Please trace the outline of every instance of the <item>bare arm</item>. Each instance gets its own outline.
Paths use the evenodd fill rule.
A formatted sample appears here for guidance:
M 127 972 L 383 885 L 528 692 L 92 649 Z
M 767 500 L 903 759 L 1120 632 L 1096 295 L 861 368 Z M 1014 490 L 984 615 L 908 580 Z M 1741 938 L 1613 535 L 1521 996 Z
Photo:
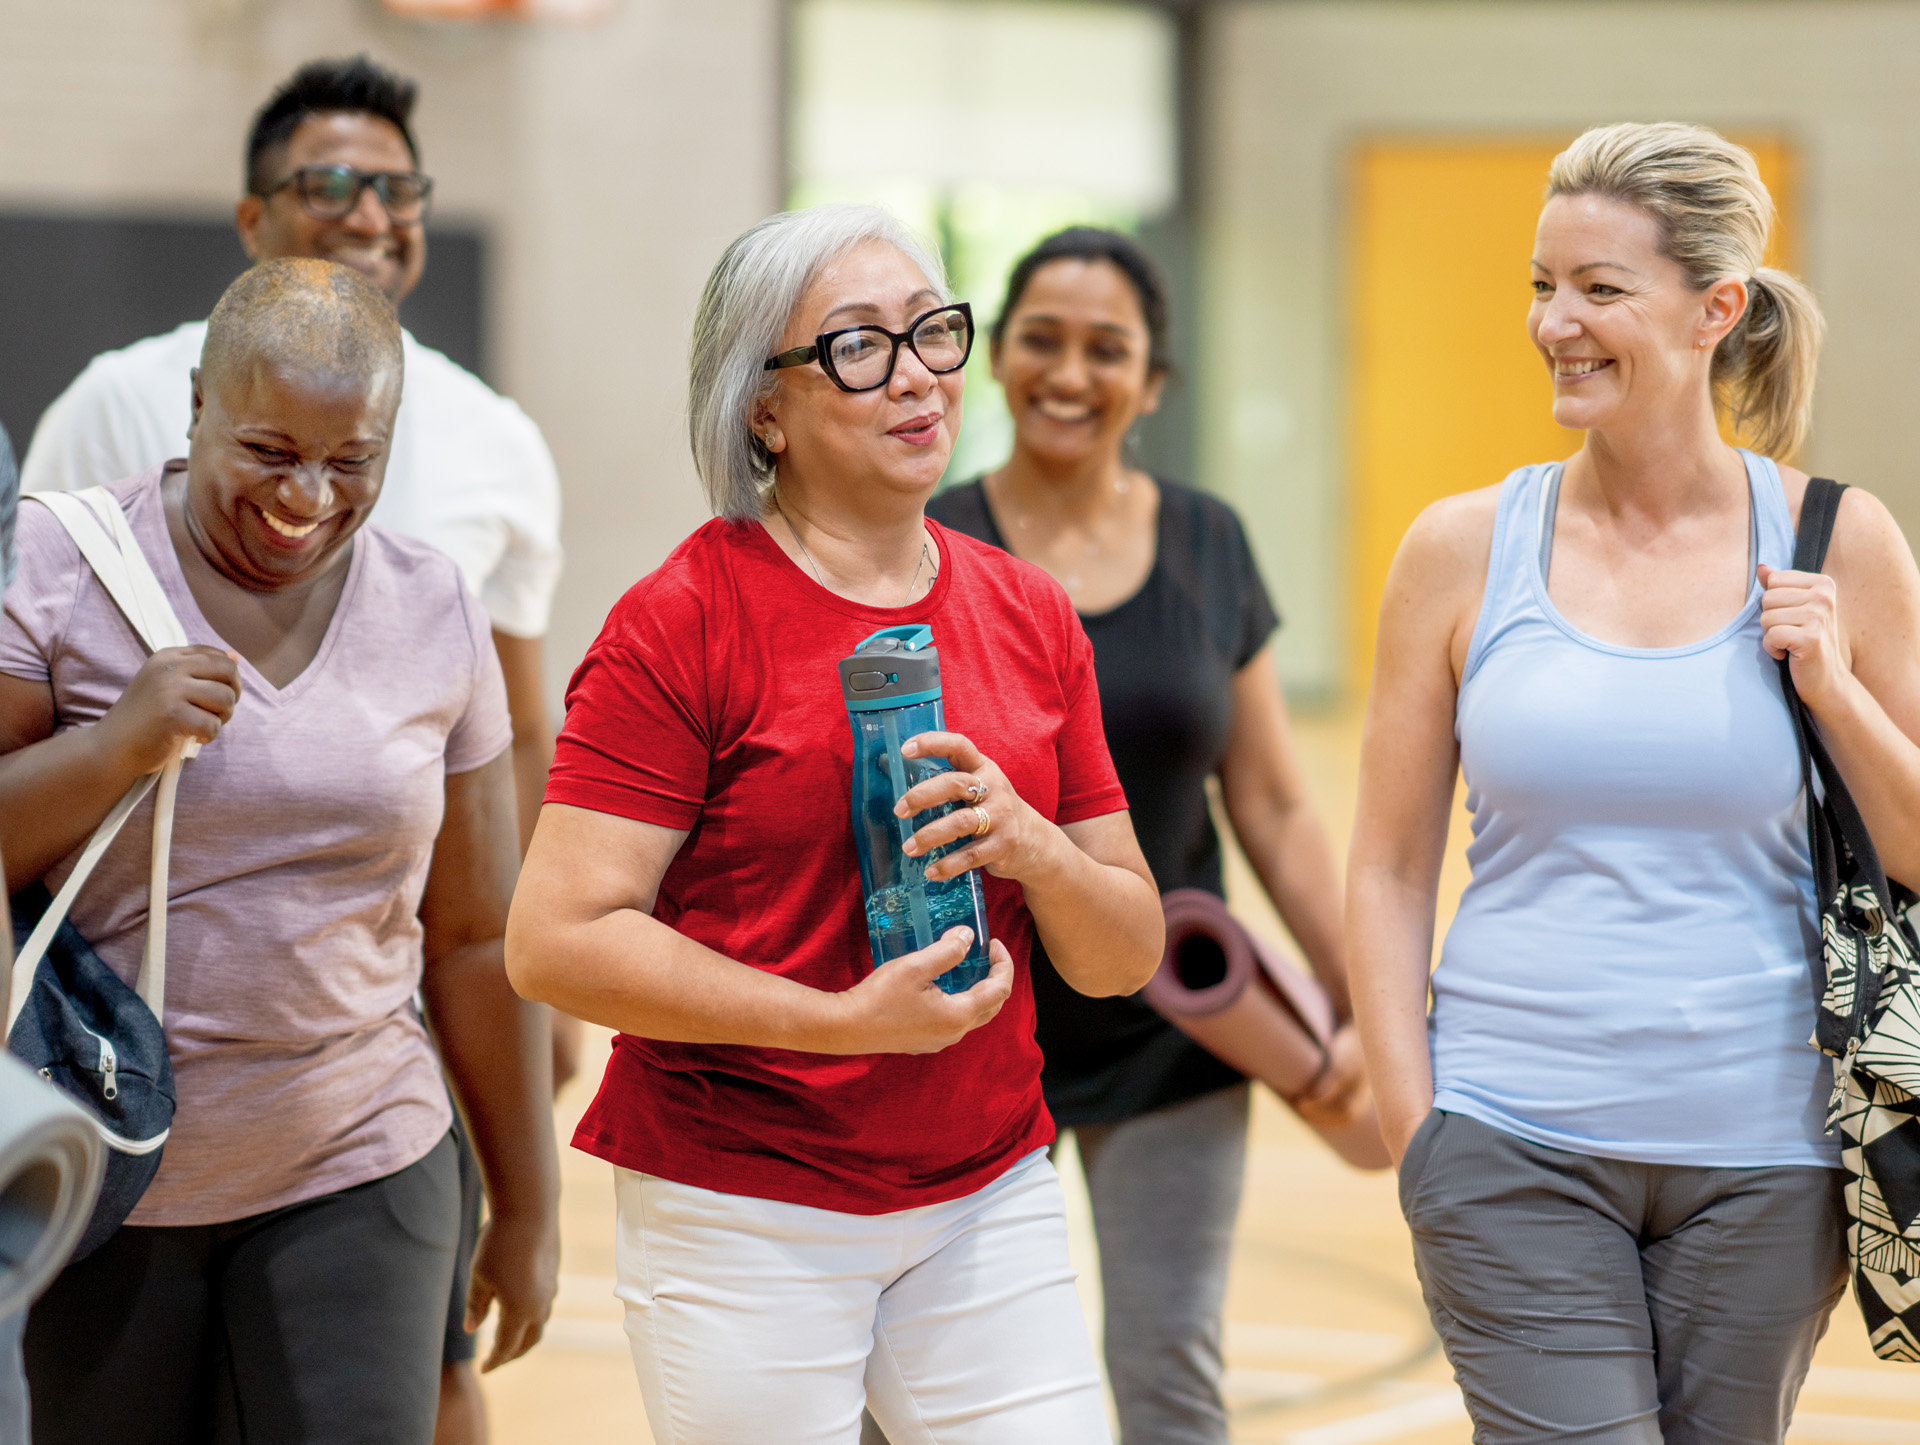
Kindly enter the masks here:
M 1437 892 L 1458 761 L 1454 719 L 1460 669 L 1484 585 L 1497 488 L 1435 503 L 1414 523 L 1393 562 L 1383 600 L 1375 670 L 1363 738 L 1359 797 L 1348 871 L 1347 933 L 1354 1007 L 1386 1143 L 1396 1162 L 1432 1106 L 1433 1084 L 1426 1023 Z
M 514 637 L 495 629 L 492 637 L 503 671 L 513 732 L 512 760 L 522 853 L 529 846 L 543 800 L 554 748 L 554 735 L 544 698 L 543 639 Z
M 1141 853 L 1127 812 L 1122 811 L 1058 827 L 1062 845 L 1054 869 L 1039 869 L 1019 879 L 1040 938 L 1057 971 L 1077 991 L 1090 996 L 1130 994 L 1144 987 L 1158 967 L 1164 952 L 1164 922 L 1157 888 Z
M 56 710 L 51 684 L 0 675 L 0 815 L 13 888 L 34 882 L 81 844 L 137 779 L 166 765 L 187 739 L 210 744 L 237 704 L 240 685 L 237 661 L 221 649 L 200 645 L 162 650 L 149 657 L 121 697 L 97 723 L 55 734 Z
M 1325 828 L 1307 794 L 1270 648 L 1263 648 L 1233 677 L 1232 712 L 1227 748 L 1219 772 L 1226 812 L 1243 851 L 1283 920 L 1344 1019 L 1351 1018 L 1338 876 Z
M 423 992 L 447 1073 L 467 1123 L 485 1182 L 491 1216 L 476 1250 L 467 1324 L 475 1328 L 494 1299 L 500 1306 L 499 1326 L 486 1370 L 517 1357 L 538 1341 L 558 1284 L 558 1173 L 551 1109 L 550 1046 L 545 1012 L 515 996 L 505 970 L 504 935 L 518 867 L 511 758 L 506 752 L 482 767 L 446 779 L 446 810 L 419 912 L 425 933 Z
M 1811 712 L 1860 809 L 1888 875 L 1920 885 L 1920 596 L 1920 571 L 1894 519 L 1876 498 L 1851 487 L 1842 497 L 1827 565 L 1822 575 L 1759 569 L 1766 592 L 1761 619 L 1766 647 L 1773 657 L 1790 656 L 1795 687 Z
M 1012 961 L 996 940 L 989 977 L 965 993 L 947 996 L 932 981 L 962 960 L 972 936 L 957 928 L 927 949 L 895 959 L 844 993 L 828 993 L 718 954 L 652 917 L 658 886 L 686 834 L 682 831 L 565 805 L 544 806 L 523 868 L 508 927 L 507 958 L 512 981 L 523 996 L 548 1002 L 570 1014 L 640 1037 L 689 1042 L 769 1046 L 832 1054 L 937 1052 L 995 1016 L 1011 992 Z
M 543 802 L 555 741 L 544 698 L 543 639 L 517 637 L 495 629 L 491 635 L 502 667 L 513 734 L 512 753 L 520 853 L 524 854 L 530 844 Z M 556 1095 L 578 1074 L 582 1043 L 581 1022 L 563 1011 L 549 1010 L 554 1087 Z
M 977 779 L 987 790 L 979 805 L 987 810 L 992 831 L 926 867 L 928 879 L 950 878 L 975 868 L 1018 882 L 1053 966 L 1075 991 L 1091 996 L 1130 994 L 1144 987 L 1158 966 L 1164 949 L 1164 921 L 1156 887 L 1124 810 L 1059 827 L 1027 805 L 998 766 L 961 734 L 928 732 L 908 740 L 900 749 L 904 757 L 944 757 L 954 768 L 912 787 L 895 807 L 902 818 L 946 802 L 968 803 L 969 789 Z M 902 849 L 915 856 L 974 833 L 979 815 L 973 806 L 963 806 L 919 829 Z
M 1219 771 L 1224 805 L 1235 834 L 1269 897 L 1328 993 L 1342 1024 L 1329 1044 L 1329 1063 L 1308 1093 L 1291 1102 L 1309 1122 L 1330 1128 L 1348 1123 L 1367 1102 L 1365 1063 L 1357 1032 L 1351 1027 L 1352 1008 L 1345 956 L 1339 879 L 1322 821 L 1308 798 L 1270 649 L 1264 647 L 1233 677 L 1231 721 L 1226 752 Z

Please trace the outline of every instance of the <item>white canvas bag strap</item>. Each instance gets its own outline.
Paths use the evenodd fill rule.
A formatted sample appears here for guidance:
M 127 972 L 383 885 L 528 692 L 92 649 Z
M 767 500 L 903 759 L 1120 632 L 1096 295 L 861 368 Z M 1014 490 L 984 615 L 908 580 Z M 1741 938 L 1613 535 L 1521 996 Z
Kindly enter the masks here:
M 138 804 L 157 786 L 150 865 L 148 930 L 136 991 L 159 1020 L 164 1010 L 168 866 L 176 794 L 182 762 L 199 751 L 198 742 L 188 742 L 162 770 L 139 779 L 96 829 L 68 878 L 14 960 L 8 994 L 6 1029 L 8 1035 L 25 1003 L 38 964 L 88 876 Z M 187 644 L 187 637 L 116 500 L 101 487 L 74 493 L 32 493 L 25 498 L 47 506 L 70 534 L 89 566 L 150 651 Z

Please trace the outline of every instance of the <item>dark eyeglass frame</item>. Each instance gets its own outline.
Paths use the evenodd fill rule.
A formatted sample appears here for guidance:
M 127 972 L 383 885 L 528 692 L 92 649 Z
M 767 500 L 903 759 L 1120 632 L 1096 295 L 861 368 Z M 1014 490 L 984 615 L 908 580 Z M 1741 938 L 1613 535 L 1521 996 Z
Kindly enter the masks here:
M 318 219 L 329 220 L 343 219 L 357 208 L 366 189 L 373 188 L 391 222 L 409 225 L 424 222 L 429 210 L 434 183 L 432 178 L 418 172 L 367 172 L 343 164 L 299 167 L 259 194 L 266 200 L 283 190 L 293 186 L 303 207 Z M 318 209 L 308 192 L 306 177 L 324 175 L 350 177 L 355 183 L 354 190 L 344 209 L 335 214 Z M 420 185 L 420 201 L 417 213 L 402 216 L 396 215 L 391 197 L 391 186 L 395 180 L 410 180 Z
M 948 374 L 965 367 L 977 334 L 969 302 L 959 302 L 933 308 L 912 320 L 905 331 L 896 333 L 876 325 L 863 325 L 841 328 L 817 336 L 812 344 L 777 354 L 764 363 L 763 370 L 769 371 L 800 366 L 817 361 L 830 381 L 844 392 L 858 393 L 882 388 L 888 384 L 896 368 L 900 349 L 904 342 L 930 372 L 936 375 Z M 837 373 L 831 361 L 831 344 L 837 337 L 859 332 L 871 333 L 887 338 L 891 348 L 886 371 L 879 381 L 869 386 L 858 387 L 848 384 Z M 967 344 L 959 361 L 950 367 L 934 367 L 927 362 L 910 338 L 930 318 L 947 312 L 960 312 L 967 324 Z

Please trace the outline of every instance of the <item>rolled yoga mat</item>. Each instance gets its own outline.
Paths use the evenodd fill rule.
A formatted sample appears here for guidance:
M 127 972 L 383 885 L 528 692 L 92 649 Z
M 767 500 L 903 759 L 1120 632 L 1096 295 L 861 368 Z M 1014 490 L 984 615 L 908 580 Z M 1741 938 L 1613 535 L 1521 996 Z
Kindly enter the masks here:
M 1327 1047 L 1337 1023 L 1331 1001 L 1318 983 L 1244 930 L 1218 897 L 1199 889 L 1180 889 L 1163 896 L 1167 940 L 1161 966 L 1144 990 L 1145 999 L 1160 1013 L 1222 1061 L 1263 1082 L 1290 1105 L 1309 1090 L 1328 1063 Z M 1384 1169 L 1391 1165 L 1370 1100 L 1360 1117 L 1336 1130 L 1313 1128 L 1347 1163 L 1361 1169 Z
M 0 1049 L 0 1320 L 26 1308 L 62 1268 L 90 1218 L 104 1169 L 104 1146 L 90 1117 L 11 1055 Z

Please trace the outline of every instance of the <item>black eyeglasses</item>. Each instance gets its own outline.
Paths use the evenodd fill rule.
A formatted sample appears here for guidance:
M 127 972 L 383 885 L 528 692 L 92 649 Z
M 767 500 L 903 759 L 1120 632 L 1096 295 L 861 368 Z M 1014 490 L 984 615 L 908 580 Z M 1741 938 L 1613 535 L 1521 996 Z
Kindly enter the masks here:
M 264 199 L 292 186 L 306 210 L 317 219 L 336 220 L 346 217 L 357 207 L 364 191 L 372 187 L 392 222 L 408 224 L 424 220 L 434 184 L 430 177 L 414 172 L 367 173 L 345 165 L 300 167 L 261 194 Z
M 944 374 L 960 369 L 967 362 L 973 342 L 974 326 L 969 304 L 960 303 L 932 310 L 913 320 L 905 331 L 896 334 L 876 325 L 856 326 L 820 334 L 814 343 L 778 354 L 765 362 L 763 371 L 790 368 L 818 361 L 827 377 L 844 392 L 857 393 L 884 387 L 894 373 L 901 344 L 907 345 L 931 373 Z

